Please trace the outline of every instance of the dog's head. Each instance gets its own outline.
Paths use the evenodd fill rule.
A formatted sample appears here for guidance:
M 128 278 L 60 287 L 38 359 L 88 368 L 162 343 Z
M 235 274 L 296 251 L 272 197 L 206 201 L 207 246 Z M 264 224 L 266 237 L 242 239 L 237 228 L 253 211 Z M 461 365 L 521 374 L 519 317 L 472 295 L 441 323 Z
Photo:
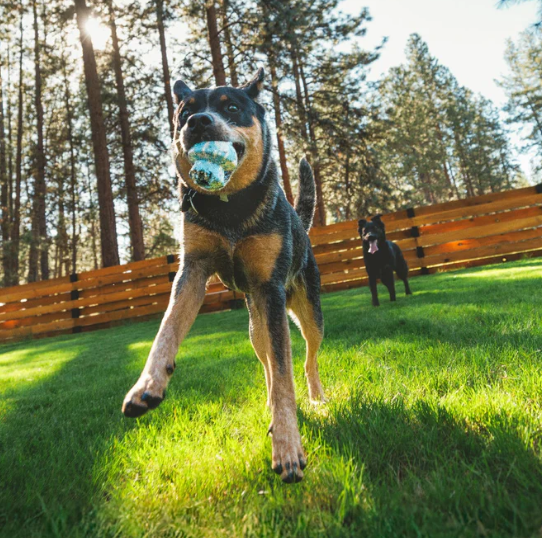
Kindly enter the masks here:
M 211 89 L 201 89 L 192 91 L 184 82 L 179 80 L 175 83 L 173 91 L 178 105 L 175 117 L 175 132 L 174 139 L 177 169 L 181 177 L 181 181 L 194 190 L 210 194 L 192 180 L 188 174 L 192 166 L 187 157 L 187 152 L 196 144 L 203 141 L 223 141 L 232 142 L 238 158 L 238 165 L 224 187 L 211 193 L 217 195 L 228 195 L 233 194 L 247 187 L 257 180 L 264 167 L 264 162 L 268 153 L 268 135 L 264 117 L 266 111 L 256 100 L 263 86 L 264 72 L 261 67 L 252 81 L 238 88 L 224 86 Z
M 379 250 L 379 245 L 381 246 L 386 241 L 385 226 L 381 219 L 380 215 L 373 217 L 370 222 L 363 219 L 358 221 L 358 231 L 366 248 L 370 254 L 373 254 Z

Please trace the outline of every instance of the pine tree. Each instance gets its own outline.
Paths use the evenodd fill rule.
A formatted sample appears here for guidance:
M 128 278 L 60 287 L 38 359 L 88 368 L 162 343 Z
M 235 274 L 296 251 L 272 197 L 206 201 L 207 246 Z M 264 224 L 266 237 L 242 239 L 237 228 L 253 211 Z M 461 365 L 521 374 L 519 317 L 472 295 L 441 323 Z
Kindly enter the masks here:
M 83 53 L 83 59 L 93 143 L 98 190 L 100 225 L 101 253 L 103 266 L 106 267 L 119 264 L 119 259 L 116 226 L 110 175 L 109 158 L 100 92 L 100 86 L 93 46 L 85 27 L 88 17 L 88 8 L 85 0 L 74 0 L 78 26 Z
M 113 49 L 113 63 L 115 75 L 120 127 L 122 139 L 122 146 L 124 165 L 124 174 L 128 206 L 129 224 L 132 253 L 132 261 L 143 260 L 145 256 L 142 224 L 139 209 L 139 204 L 136 181 L 130 120 L 125 90 L 119 42 L 112 0 L 108 0 L 109 22 L 111 28 Z
M 509 41 L 506 51 L 505 56 L 510 72 L 500 83 L 507 95 L 508 101 L 505 110 L 509 116 L 509 121 L 518 125 L 526 131 L 525 138 L 525 150 L 533 149 L 542 160 L 542 30 L 536 29 L 524 32 L 521 36 L 517 45 Z M 538 169 L 542 169 L 542 165 L 539 165 Z

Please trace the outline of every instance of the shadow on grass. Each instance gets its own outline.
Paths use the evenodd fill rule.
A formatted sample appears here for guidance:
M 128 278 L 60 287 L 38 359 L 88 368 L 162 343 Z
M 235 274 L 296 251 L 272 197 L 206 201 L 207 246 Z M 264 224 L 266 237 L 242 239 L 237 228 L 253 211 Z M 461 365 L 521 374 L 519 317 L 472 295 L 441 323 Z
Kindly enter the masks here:
M 50 536 L 65 538 L 71 536 L 95 536 L 96 515 L 108 494 L 100 481 L 104 471 L 96 466 L 103 464 L 105 455 L 134 428 L 143 430 L 154 426 L 154 412 L 137 421 L 128 420 L 121 413 L 121 403 L 126 392 L 138 378 L 158 327 L 158 323 L 150 322 L 115 329 L 115 339 L 111 340 L 107 331 L 6 346 L 2 348 L 15 357 L 1 365 L 13 369 L 13 377 L 2 397 L 0 406 L 0 536 L 28 538 Z M 227 400 L 233 403 L 259 382 L 265 391 L 263 372 L 250 346 L 246 324 L 246 313 L 240 312 L 228 319 L 223 315 L 219 329 L 222 342 L 238 337 L 238 330 L 242 325 L 247 341 L 247 354 L 232 354 L 217 347 L 216 355 L 209 357 L 198 349 L 197 341 L 218 338 L 216 326 L 196 323 L 193 333 L 182 347 L 177 374 L 170 385 L 171 389 L 160 413 L 168 406 L 194 407 L 201 400 Z M 19 381 L 17 368 L 28 368 L 28 377 Z M 41 361 L 50 365 L 46 373 L 36 374 Z
M 0 535 L 14 537 L 55 536 L 68 537 L 76 524 L 92 509 L 92 502 L 97 488 L 93 480 L 94 461 L 117 439 L 137 424 L 123 420 L 120 412 L 121 388 L 129 384 L 131 365 L 139 360 L 138 354 L 118 350 L 123 362 L 115 359 L 116 349 L 113 345 L 104 351 L 107 341 L 104 335 L 96 336 L 86 335 L 59 341 L 49 340 L 40 344 L 33 343 L 32 353 L 27 353 L 18 361 L 33 368 L 32 361 L 53 350 L 58 352 L 59 360 L 65 350 L 77 349 L 59 368 L 53 368 L 50 374 L 30 383 L 23 383 L 16 389 L 10 389 L 1 396 L 7 401 L 7 411 L 0 421 L 0 474 L 2 481 L 0 492 Z M 92 530 L 88 528 L 88 535 L 92 537 Z
M 530 536 L 542 526 L 542 466 L 539 458 L 520 437 L 524 424 L 517 418 L 499 410 L 484 418 L 484 422 L 455 416 L 444 407 L 419 400 L 410 409 L 400 400 L 393 402 L 371 401 L 361 396 L 353 396 L 350 400 L 331 407 L 329 416 L 324 418 L 304 414 L 300 421 L 307 437 L 328 444 L 334 454 L 363 467 L 363 487 L 367 489 L 372 505 L 370 510 L 355 498 L 364 495 L 361 491 L 347 491 L 342 507 L 343 528 L 338 536 L 359 536 L 361 531 L 370 536 Z

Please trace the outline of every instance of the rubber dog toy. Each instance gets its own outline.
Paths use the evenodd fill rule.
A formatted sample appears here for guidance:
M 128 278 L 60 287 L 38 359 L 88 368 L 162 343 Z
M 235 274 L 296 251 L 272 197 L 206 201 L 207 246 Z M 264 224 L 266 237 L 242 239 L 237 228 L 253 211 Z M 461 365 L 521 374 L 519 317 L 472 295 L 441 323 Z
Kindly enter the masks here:
M 224 187 L 238 163 L 237 154 L 231 142 L 217 141 L 209 141 L 195 144 L 188 152 L 187 157 L 193 165 L 189 173 L 190 177 L 199 186 L 210 191 L 218 190 Z

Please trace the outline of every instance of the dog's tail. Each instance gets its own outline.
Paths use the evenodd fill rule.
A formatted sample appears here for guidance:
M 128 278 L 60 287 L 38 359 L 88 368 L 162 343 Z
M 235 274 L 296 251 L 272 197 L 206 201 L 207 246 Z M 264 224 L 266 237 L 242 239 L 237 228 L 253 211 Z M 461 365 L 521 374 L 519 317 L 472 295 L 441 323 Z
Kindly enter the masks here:
M 301 220 L 306 231 L 308 232 L 311 227 L 314 215 L 316 198 L 316 192 L 314 176 L 311 166 L 305 158 L 302 158 L 299 165 L 299 181 L 298 194 L 294 204 L 294 208 Z

